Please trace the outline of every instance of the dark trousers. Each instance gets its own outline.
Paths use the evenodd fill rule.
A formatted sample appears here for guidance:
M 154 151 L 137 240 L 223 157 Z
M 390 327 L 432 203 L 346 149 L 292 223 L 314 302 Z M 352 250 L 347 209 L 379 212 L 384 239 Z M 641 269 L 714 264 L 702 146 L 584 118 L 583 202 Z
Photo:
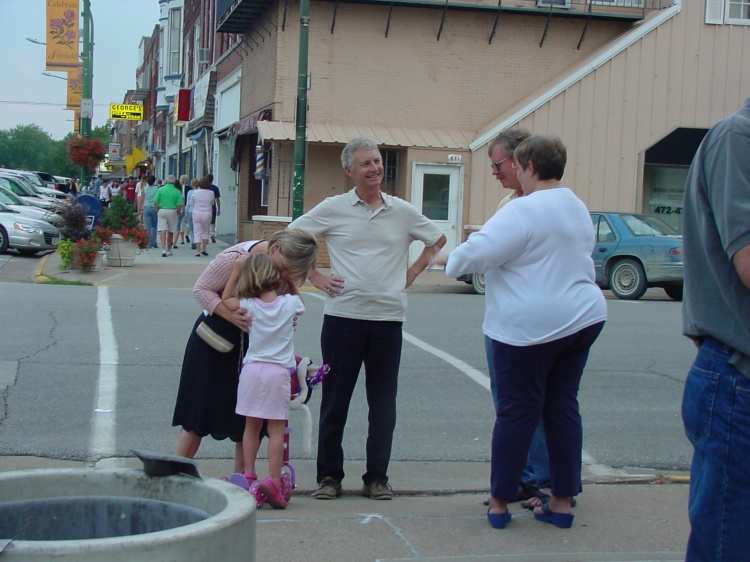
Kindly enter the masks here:
M 323 382 L 320 416 L 317 462 L 317 482 L 328 476 L 340 482 L 344 477 L 342 440 L 351 399 L 363 362 L 365 367 L 365 381 L 368 406 L 367 469 L 363 477 L 365 483 L 386 482 L 396 418 L 397 381 L 402 345 L 402 322 L 359 320 L 325 315 L 321 335 L 323 361 L 331 366 L 331 372 Z
M 553 495 L 571 498 L 581 492 L 582 427 L 577 396 L 580 381 L 591 346 L 602 330 L 603 322 L 586 328 L 574 334 L 552 342 L 525 347 L 513 346 L 493 341 L 495 379 L 498 386 L 499 405 L 492 438 L 491 487 L 492 497 L 509 502 L 516 498 L 518 485 L 524 469 L 533 435 L 541 420 L 546 433 Z

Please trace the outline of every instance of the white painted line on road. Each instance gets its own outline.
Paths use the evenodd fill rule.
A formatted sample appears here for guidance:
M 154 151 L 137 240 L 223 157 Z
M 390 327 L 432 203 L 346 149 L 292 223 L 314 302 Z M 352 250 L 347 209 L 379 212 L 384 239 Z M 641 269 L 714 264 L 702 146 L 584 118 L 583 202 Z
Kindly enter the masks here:
M 404 330 L 403 335 L 404 340 L 432 355 L 446 362 L 488 391 L 490 391 L 490 381 L 489 377 L 462 360 L 420 339 Z M 584 450 L 582 454 L 583 463 L 589 467 L 596 476 L 611 476 L 615 473 L 619 472 L 605 465 L 598 464 L 595 459 Z M 305 294 L 321 300 L 325 300 L 324 296 L 311 292 Z
M 488 391 L 490 390 L 490 380 L 488 376 L 461 360 L 444 351 L 437 348 L 403 330 L 403 335 L 404 339 L 413 345 L 443 360 L 451 365 Z
M 117 345 L 114 333 L 108 288 L 100 286 L 97 290 L 97 325 L 99 337 L 99 375 L 97 392 L 95 399 L 89 447 L 89 459 L 95 459 L 115 454 L 115 426 L 116 416 L 115 412 L 117 392 L 117 367 L 119 359 Z

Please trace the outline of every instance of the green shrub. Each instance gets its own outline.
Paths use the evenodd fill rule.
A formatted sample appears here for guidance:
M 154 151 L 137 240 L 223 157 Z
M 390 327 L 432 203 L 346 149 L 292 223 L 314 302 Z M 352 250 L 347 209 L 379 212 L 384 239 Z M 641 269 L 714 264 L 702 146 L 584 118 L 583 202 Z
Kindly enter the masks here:
M 111 230 L 117 232 L 122 230 L 136 228 L 139 224 L 137 213 L 135 207 L 131 204 L 122 196 L 116 196 L 111 201 L 109 207 L 104 210 L 99 224 L 103 227 Z
M 71 268 L 73 262 L 75 249 L 75 243 L 69 239 L 63 239 L 58 243 L 57 250 L 61 260 L 61 267 L 66 270 Z

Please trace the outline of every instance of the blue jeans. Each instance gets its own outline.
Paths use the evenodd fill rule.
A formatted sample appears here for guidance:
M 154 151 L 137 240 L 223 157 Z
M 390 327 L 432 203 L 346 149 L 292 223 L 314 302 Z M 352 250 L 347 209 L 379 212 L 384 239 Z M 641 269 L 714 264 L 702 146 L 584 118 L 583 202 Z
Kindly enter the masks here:
M 686 434 L 694 448 L 691 472 L 689 511 L 691 530 L 687 551 L 686 562 L 734 562 L 748 559 L 750 551 L 750 380 L 728 363 L 733 352 L 718 341 L 708 338 L 702 344 L 686 380 L 682 406 L 682 415 Z
M 158 248 L 157 241 L 158 243 L 157 234 L 157 212 L 154 206 L 144 206 L 144 226 L 148 234 L 150 248 Z
M 539 487 L 549 487 L 550 479 L 549 458 L 546 439 L 543 424 L 539 423 L 533 435 L 526 465 L 522 474 L 521 483 Z M 499 410 L 499 398 L 495 373 L 495 360 L 491 338 L 485 336 L 485 347 L 490 379 L 491 392 L 496 414 Z

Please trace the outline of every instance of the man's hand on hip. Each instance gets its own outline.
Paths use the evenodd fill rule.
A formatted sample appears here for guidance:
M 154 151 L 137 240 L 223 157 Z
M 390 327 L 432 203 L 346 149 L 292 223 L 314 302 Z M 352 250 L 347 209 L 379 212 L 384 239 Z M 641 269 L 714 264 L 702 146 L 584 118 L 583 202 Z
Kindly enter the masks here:
M 343 290 L 345 282 L 343 278 L 336 276 L 328 276 L 321 273 L 315 269 L 312 269 L 309 275 L 310 282 L 317 288 L 332 297 L 339 295 Z

